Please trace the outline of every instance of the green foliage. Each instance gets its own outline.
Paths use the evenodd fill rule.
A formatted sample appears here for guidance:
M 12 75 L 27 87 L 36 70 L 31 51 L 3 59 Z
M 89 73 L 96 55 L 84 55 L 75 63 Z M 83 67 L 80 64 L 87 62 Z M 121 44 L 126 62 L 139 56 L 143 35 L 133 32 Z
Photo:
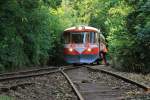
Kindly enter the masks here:
M 51 64 L 63 64 L 63 49 L 62 33 L 65 28 L 81 24 L 93 26 L 97 28 L 100 28 L 102 33 L 107 37 L 109 48 L 109 54 L 112 56 L 115 67 L 128 71 L 145 72 L 150 72 L 149 63 L 150 56 L 150 52 L 148 52 L 150 49 L 150 4 L 149 0 L 1 0 L 0 3 L 0 71 L 16 68 L 21 68 L 24 66 L 31 66 Z
M 56 8 L 61 5 L 61 1 L 63 0 L 43 0 L 44 3 L 48 6 L 53 7 L 51 8 Z
M 149 2 L 145 0 L 140 0 L 142 1 L 138 1 L 133 5 L 134 10 L 127 15 L 125 20 L 126 24 L 123 28 L 124 30 L 125 28 L 127 33 L 126 36 L 127 38 L 125 39 L 126 43 L 124 44 L 125 45 L 121 44 L 119 49 L 117 46 L 117 50 L 116 52 L 120 53 L 119 54 L 114 56 L 117 56 L 117 61 L 116 66 L 119 62 L 121 69 L 128 71 L 132 71 L 145 73 L 150 72 L 149 64 L 150 54 L 148 51 L 150 50 L 150 44 L 149 46 L 150 40 L 150 30 L 149 26 L 150 20 L 149 9 L 147 9 L 150 5 L 150 3 Z M 115 41 L 120 41 L 122 42 L 124 40 L 120 40 L 116 38 L 117 40 Z M 132 4 L 130 0 L 129 4 Z M 110 46 L 114 47 L 113 45 Z M 115 46 L 117 45 L 115 44 L 114 44 Z M 114 52 L 113 53 L 114 55 Z
M 94 13 L 91 17 L 90 24 L 94 26 L 94 27 L 101 28 L 102 33 L 106 36 L 107 36 L 107 40 L 109 41 L 109 52 L 113 59 L 114 67 L 117 68 L 127 71 L 144 72 L 142 73 L 149 72 L 150 72 L 149 64 L 150 55 L 148 51 L 150 50 L 150 27 L 149 29 L 150 21 L 150 12 L 149 8 L 150 6 L 150 2 L 147 0 L 108 0 L 110 1 L 104 0 L 94 0 L 95 2 L 95 9 Z
M 22 14 L 24 13 L 20 11 L 22 10 L 20 8 L 19 10 L 19 5 L 16 1 L 12 0 L 13 1 L 5 1 L 1 2 L 1 6 L 0 9 L 1 10 L 0 17 L 0 39 L 0 61 L 3 66 L 11 68 L 12 64 L 14 66 L 18 66 L 23 65 L 28 62 L 27 57 L 24 52 L 23 49 L 23 41 L 21 36 L 21 32 L 19 32 L 21 28 L 25 28 L 21 25 L 22 23 L 21 22 L 24 16 L 22 18 L 21 15 Z M 20 29 L 18 26 L 21 26 Z M 21 24 L 19 25 L 17 24 L 19 23 Z
M 49 5 L 45 4 L 46 2 L 47 1 L 35 0 L 20 0 L 22 1 L 14 0 L 8 0 L 6 1 L 0 1 L 0 11 L 1 9 L 0 16 L 0 68 L 1 70 L 18 68 L 22 68 L 23 66 L 44 65 L 49 63 L 53 63 L 51 59 L 55 59 L 54 63 L 58 63 L 57 62 L 56 58 L 61 59 L 59 53 L 61 49 L 60 48 L 62 47 L 61 34 L 64 29 L 65 28 L 63 24 L 69 24 L 66 22 L 63 23 L 62 18 L 60 21 L 60 15 L 52 13 L 57 10 L 52 9 L 59 5 L 57 1 L 53 1 L 54 5 Z M 54 4 L 56 3 L 57 5 Z
M 150 65 L 149 61 L 150 57 L 150 53 L 148 52 L 150 49 L 150 18 L 150 12 L 149 8 L 150 6 L 150 2 L 147 0 L 140 0 L 134 4 L 132 4 L 135 8 L 135 10 L 131 13 L 128 16 L 127 21 L 127 25 L 128 31 L 131 35 L 134 42 L 129 49 L 131 49 L 132 54 L 130 58 L 132 61 L 133 62 L 128 64 L 132 64 L 133 67 L 131 67 L 128 69 L 134 70 L 145 73 L 150 72 L 150 68 L 149 65 Z M 130 1 L 129 3 L 131 3 Z

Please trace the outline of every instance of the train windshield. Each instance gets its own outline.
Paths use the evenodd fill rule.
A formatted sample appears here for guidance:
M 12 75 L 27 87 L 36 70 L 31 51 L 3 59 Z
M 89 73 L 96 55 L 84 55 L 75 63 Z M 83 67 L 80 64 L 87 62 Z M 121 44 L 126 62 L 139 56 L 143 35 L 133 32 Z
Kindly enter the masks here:
M 84 43 L 86 34 L 84 33 L 72 33 L 71 35 L 72 39 L 72 43 Z
M 96 39 L 95 41 L 96 37 L 94 36 L 96 36 L 95 32 L 68 32 L 70 33 L 65 33 L 64 36 L 65 40 L 64 38 L 66 44 L 67 43 L 74 43 L 78 44 L 87 43 L 95 43 Z

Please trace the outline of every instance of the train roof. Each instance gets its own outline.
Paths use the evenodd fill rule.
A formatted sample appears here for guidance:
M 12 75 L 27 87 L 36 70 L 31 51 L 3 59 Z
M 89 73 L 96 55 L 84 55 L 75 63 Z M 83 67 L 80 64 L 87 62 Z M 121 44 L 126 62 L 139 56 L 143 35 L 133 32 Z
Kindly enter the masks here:
M 92 31 L 97 32 L 98 32 L 100 31 L 96 28 L 88 26 L 73 26 L 75 27 L 71 27 L 64 30 L 64 32 L 92 32 L 90 31 L 94 32 Z

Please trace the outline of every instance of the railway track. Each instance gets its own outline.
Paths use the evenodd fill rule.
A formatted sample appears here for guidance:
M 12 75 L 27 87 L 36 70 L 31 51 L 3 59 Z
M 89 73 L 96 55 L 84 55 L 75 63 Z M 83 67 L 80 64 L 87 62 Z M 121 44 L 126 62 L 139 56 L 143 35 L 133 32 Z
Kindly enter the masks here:
M 71 66 L 67 67 L 69 66 L 65 66 L 61 67 L 52 67 L 42 68 L 30 70 L 17 72 L 9 73 L 0 74 L 0 82 L 3 81 L 11 80 L 16 79 L 20 79 L 24 78 L 33 77 L 39 76 L 46 75 L 54 73 L 60 72 L 60 68 L 63 68 L 63 70 L 69 70 L 82 67 L 82 66 L 75 67 Z
M 68 81 L 71 86 L 76 94 L 79 100 L 84 100 L 83 96 L 81 94 L 72 81 L 68 75 L 62 70 L 61 71 L 61 72 L 65 77 Z
M 139 91 L 143 92 L 143 90 L 147 92 L 149 91 L 149 87 L 146 86 L 138 83 L 126 78 L 119 75 L 113 73 L 109 71 L 96 69 L 92 68 L 88 66 L 85 67 L 87 68 L 82 69 L 82 71 L 79 69 L 70 70 L 66 71 L 61 71 L 62 73 L 66 78 L 71 85 L 77 95 L 79 100 L 118 100 L 127 99 L 127 97 L 125 93 L 135 93 L 133 96 L 138 95 L 139 95 Z M 101 72 L 103 73 L 100 73 L 100 76 L 105 76 L 100 78 L 98 82 L 92 82 L 90 78 L 89 80 L 88 74 L 88 71 Z M 111 79 L 105 79 L 104 77 L 108 77 Z M 111 83 L 112 79 L 115 82 L 113 83 Z M 115 84 L 117 85 L 115 87 L 114 83 Z M 137 91 L 138 94 L 136 94 Z M 97 78 L 99 78 L 98 76 Z M 109 82 L 110 80 L 110 84 Z M 120 84 L 122 85 L 119 85 Z M 129 100 L 129 97 L 128 98 Z
M 47 70 L 57 69 L 59 67 L 47 67 L 45 68 L 41 68 L 28 70 L 24 71 L 12 72 L 8 73 L 10 72 L 6 73 L 0 74 L 0 77 L 11 76 L 13 75 L 26 74 L 34 72 L 38 72 L 42 71 Z
M 122 76 L 118 74 L 114 73 L 113 72 L 102 69 L 93 68 L 88 66 L 87 67 L 88 69 L 99 72 L 105 73 L 109 75 L 111 75 L 119 79 L 125 80 L 124 81 L 132 84 L 137 86 L 141 88 L 146 92 L 150 92 L 150 87 L 144 84 L 139 83 L 128 78 Z
M 19 88 L 22 88 L 22 90 L 27 88 L 28 87 L 32 86 L 41 85 L 41 83 L 37 82 L 35 82 L 35 80 L 42 77 L 44 78 L 45 77 L 48 81 L 48 78 L 46 77 L 53 75 L 51 76 L 55 75 L 57 76 L 58 74 L 58 77 L 62 77 L 63 75 L 60 74 L 63 68 L 64 71 L 75 69 L 77 69 L 82 67 L 84 66 L 75 66 L 77 67 L 71 66 L 61 66 L 63 67 L 53 68 L 44 68 L 31 70 L 25 71 L 17 72 L 1 74 L 0 77 L 0 82 L 3 84 L 2 87 L 0 83 L 0 94 L 5 93 L 10 93 L 10 91 L 18 91 Z M 59 82 L 58 85 L 59 83 L 61 87 L 61 85 Z M 49 87 L 48 84 L 47 87 Z M 68 89 L 70 87 L 69 85 Z M 77 94 L 76 98 L 78 96 Z M 64 81 L 66 81 L 65 79 Z
M 93 80 L 88 77 L 89 75 L 89 71 L 100 72 L 98 71 L 102 72 L 101 74 L 103 77 L 102 73 L 107 74 L 105 77 L 109 76 L 113 76 L 118 78 L 119 79 L 124 80 L 123 84 L 122 82 L 120 83 L 126 86 L 128 83 L 132 83 L 130 84 L 135 85 L 138 87 L 133 86 L 133 87 L 130 85 L 132 88 L 136 89 L 137 88 L 141 88 L 148 92 L 149 90 L 150 92 L 150 88 L 146 86 L 133 81 L 126 78 L 113 73 L 105 70 L 95 69 L 88 66 L 78 66 L 74 67 L 72 66 L 66 67 L 68 66 L 62 66 L 64 67 L 54 68 L 55 67 L 48 68 L 44 68 L 31 70 L 19 72 L 14 73 L 10 73 L 0 74 L 0 82 L 5 81 L 17 79 L 21 79 L 30 77 L 34 77 L 39 76 L 46 75 L 54 73 L 62 73 L 62 74 L 67 80 L 70 85 L 77 96 L 79 100 L 111 100 L 122 99 L 122 95 L 117 93 L 119 92 L 118 91 L 121 93 L 125 92 L 119 88 L 121 87 L 119 87 L 109 86 L 108 82 L 112 80 L 108 80 L 102 79 L 97 82 L 93 82 Z M 26 83 L 14 85 L 10 87 L 3 87 L 2 89 L 3 91 L 7 91 L 11 88 L 15 88 L 18 86 L 22 86 L 26 85 L 35 84 L 31 82 L 27 83 Z M 114 80 L 117 81 L 117 79 Z

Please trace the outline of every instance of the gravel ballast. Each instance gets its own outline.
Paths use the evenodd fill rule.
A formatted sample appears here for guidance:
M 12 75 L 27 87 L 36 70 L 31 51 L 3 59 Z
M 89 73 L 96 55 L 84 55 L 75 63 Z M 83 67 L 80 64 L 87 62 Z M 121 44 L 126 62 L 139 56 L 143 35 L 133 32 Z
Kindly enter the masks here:
M 56 74 L 53 74 L 42 76 L 37 77 L 33 78 L 29 78 L 16 80 L 11 81 L 1 82 L 0 87 L 1 88 L 3 87 L 0 92 L 1 95 L 9 96 L 14 98 L 14 100 L 77 100 L 77 98 L 72 89 L 62 74 L 58 73 L 54 73 Z M 5 89 L 5 88 L 9 88 L 10 89 Z
M 104 69 L 108 71 L 111 71 L 112 72 L 120 75 L 128 78 L 134 81 L 138 82 L 142 84 L 144 84 L 150 87 L 150 74 L 146 74 L 146 75 L 134 73 L 129 72 L 125 72 L 119 71 L 115 69 L 110 66 L 100 65 L 96 66 L 93 66 L 93 68 L 97 68 Z
M 102 69 L 115 73 L 120 75 L 121 76 L 126 77 L 134 81 L 138 82 L 142 84 L 144 84 L 148 86 L 150 86 L 150 75 L 149 74 L 145 75 L 133 73 L 124 72 L 118 71 L 114 69 L 109 66 L 101 65 L 97 65 L 99 66 L 91 66 L 94 68 Z M 128 99 L 127 100 L 133 99 L 134 100 L 150 100 L 150 93 L 148 92 L 146 92 L 142 90 L 142 92 L 140 89 L 140 92 L 136 90 L 136 87 L 134 91 L 134 88 L 132 91 L 128 91 L 124 94 L 128 94 L 126 95 Z M 114 78 L 111 78 L 107 80 L 113 79 Z M 129 87 L 125 85 L 124 87 Z M 119 83 L 118 86 L 120 85 Z M 138 90 L 138 87 L 137 88 Z

